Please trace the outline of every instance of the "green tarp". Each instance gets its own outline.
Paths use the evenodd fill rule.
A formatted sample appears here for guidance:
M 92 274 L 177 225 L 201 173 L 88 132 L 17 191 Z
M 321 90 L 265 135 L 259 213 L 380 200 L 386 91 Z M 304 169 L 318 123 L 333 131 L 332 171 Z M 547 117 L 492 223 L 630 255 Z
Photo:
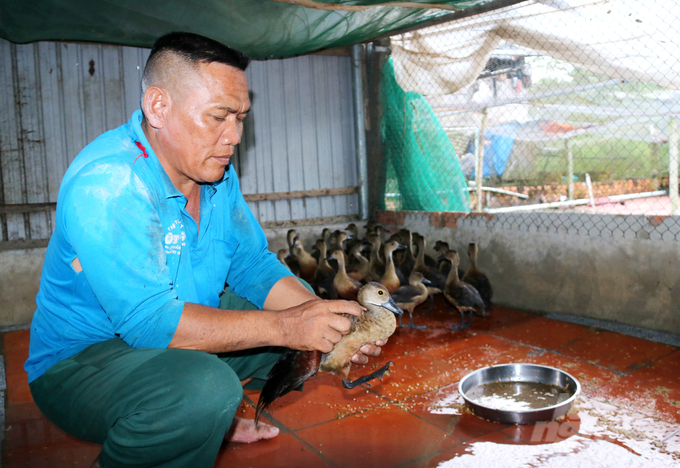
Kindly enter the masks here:
M 383 114 L 382 125 L 382 136 L 386 166 L 391 166 L 390 172 L 394 174 L 397 181 L 399 202 L 392 207 L 385 204 L 384 208 L 397 208 L 403 210 L 432 211 L 470 211 L 470 199 L 465 178 L 460 168 L 458 157 L 449 139 L 430 105 L 422 95 L 412 92 L 404 92 L 395 79 L 391 57 L 385 65 L 383 72 L 382 89 Z
M 337 46 L 346 46 L 370 40 L 395 29 L 404 28 L 452 12 L 451 7 L 466 8 L 490 2 L 487 0 L 415 0 L 401 3 L 411 7 L 388 6 L 393 2 L 382 0 L 349 1 L 343 0 L 127 0 L 0 0 L 0 37 L 16 43 L 23 43 L 44 40 L 87 41 L 143 47 L 150 47 L 159 36 L 165 33 L 178 30 L 194 32 L 213 38 L 244 52 L 255 58 L 285 57 Z M 426 4 L 426 8 L 418 8 L 420 3 Z

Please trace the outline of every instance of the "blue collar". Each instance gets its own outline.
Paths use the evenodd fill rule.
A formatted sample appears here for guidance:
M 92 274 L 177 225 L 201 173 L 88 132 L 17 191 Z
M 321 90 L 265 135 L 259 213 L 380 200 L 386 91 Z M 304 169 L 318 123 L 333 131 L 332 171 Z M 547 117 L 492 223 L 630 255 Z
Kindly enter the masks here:
M 137 139 L 141 145 L 142 156 L 151 164 L 155 172 L 159 177 L 167 198 L 185 197 L 174 185 L 156 155 L 151 145 L 148 141 L 141 126 L 143 118 L 143 114 L 141 110 L 136 110 L 131 117 L 129 123 L 134 134 L 133 139 Z M 221 179 L 212 183 L 203 185 L 208 189 L 210 198 L 216 192 L 217 186 L 228 180 L 231 165 L 227 166 Z

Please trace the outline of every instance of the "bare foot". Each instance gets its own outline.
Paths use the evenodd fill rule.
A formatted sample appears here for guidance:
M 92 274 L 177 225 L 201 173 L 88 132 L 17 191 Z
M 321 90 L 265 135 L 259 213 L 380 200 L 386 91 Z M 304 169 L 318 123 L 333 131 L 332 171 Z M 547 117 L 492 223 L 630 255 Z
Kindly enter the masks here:
M 91 468 L 100 468 L 99 458 L 99 454 L 96 459 L 94 461 L 91 466 Z
M 273 426 L 268 425 L 261 422 L 256 425 L 254 420 L 249 420 L 237 417 L 235 417 L 231 427 L 225 436 L 225 441 L 229 442 L 250 443 L 265 439 L 270 439 L 276 437 L 279 433 L 279 429 Z

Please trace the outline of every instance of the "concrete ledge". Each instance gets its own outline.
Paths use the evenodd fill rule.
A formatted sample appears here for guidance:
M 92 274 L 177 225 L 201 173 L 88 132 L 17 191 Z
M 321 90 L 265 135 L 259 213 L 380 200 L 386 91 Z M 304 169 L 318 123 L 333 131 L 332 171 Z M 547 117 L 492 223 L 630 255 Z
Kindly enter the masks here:
M 384 224 L 408 228 L 426 236 L 429 252 L 436 239 L 445 241 L 461 253 L 461 267 L 467 267 L 467 243 L 478 242 L 480 267 L 487 273 L 494 288 L 494 301 L 506 306 L 545 313 L 561 313 L 620 323 L 680 335 L 680 241 L 680 223 L 675 218 L 665 217 L 595 215 L 584 213 L 551 213 L 547 212 L 513 213 L 492 215 L 475 213 L 389 212 L 378 212 L 377 221 Z
M 23 325 L 30 323 L 36 307 L 35 298 L 38 292 L 40 279 L 46 248 L 0 251 L 0 282 L 3 286 L 0 291 L 0 327 Z

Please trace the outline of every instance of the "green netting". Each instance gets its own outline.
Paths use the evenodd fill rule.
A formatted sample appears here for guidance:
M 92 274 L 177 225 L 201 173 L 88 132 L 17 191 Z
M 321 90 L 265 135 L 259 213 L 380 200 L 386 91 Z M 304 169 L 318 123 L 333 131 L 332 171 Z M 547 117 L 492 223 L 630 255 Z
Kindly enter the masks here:
M 470 197 L 466 190 L 467 184 L 461 169 L 455 150 L 430 105 L 422 95 L 411 92 L 404 92 L 395 79 L 392 61 L 390 58 L 383 69 L 382 92 L 383 111 L 382 132 L 387 178 L 384 208 L 390 209 L 436 211 L 470 211 Z
M 376 3 L 389 5 L 390 1 L 364 0 L 322 0 L 313 8 L 272 0 L 147 0 L 143 1 L 123 0 L 92 1 L 88 0 L 1 0 L 0 5 L 0 37 L 18 43 L 46 40 L 92 41 L 142 47 L 150 47 L 159 36 L 165 33 L 178 30 L 194 32 L 213 38 L 244 52 L 255 58 L 284 57 L 331 47 L 346 46 L 366 41 L 396 29 L 407 27 L 452 12 L 442 7 L 468 8 L 490 0 L 432 0 L 425 3 L 441 5 L 440 8 L 407 8 L 388 6 L 370 6 Z M 350 10 L 329 10 L 333 3 Z M 410 1 L 415 6 L 424 0 Z

